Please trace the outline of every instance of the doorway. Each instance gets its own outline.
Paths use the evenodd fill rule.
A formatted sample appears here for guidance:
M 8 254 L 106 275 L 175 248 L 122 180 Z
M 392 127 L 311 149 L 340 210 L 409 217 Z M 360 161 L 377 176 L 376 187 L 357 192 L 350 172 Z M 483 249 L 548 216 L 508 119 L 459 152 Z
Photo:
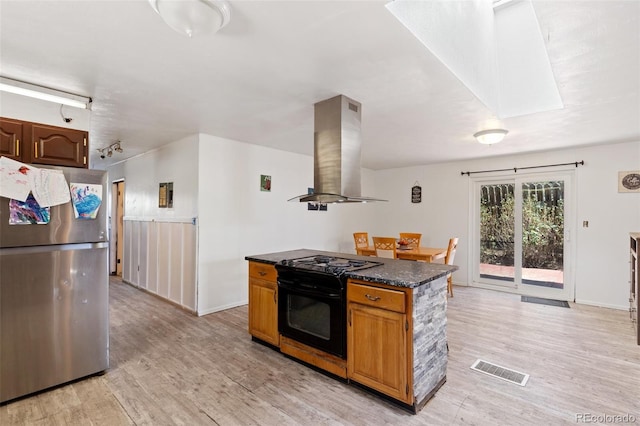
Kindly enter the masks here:
M 572 173 L 556 173 L 520 176 L 509 178 L 475 180 L 474 196 L 473 285 L 513 292 L 523 295 L 559 300 L 574 301 L 574 294 L 570 260 L 573 230 Z
M 115 275 L 122 277 L 123 265 L 122 261 L 123 257 L 124 247 L 124 206 L 125 182 L 123 181 L 113 182 L 113 191 L 115 195 L 114 206 L 115 204 L 115 216 L 116 220 L 114 221 L 115 231 L 113 234 L 113 243 L 115 247 L 115 267 L 114 271 Z

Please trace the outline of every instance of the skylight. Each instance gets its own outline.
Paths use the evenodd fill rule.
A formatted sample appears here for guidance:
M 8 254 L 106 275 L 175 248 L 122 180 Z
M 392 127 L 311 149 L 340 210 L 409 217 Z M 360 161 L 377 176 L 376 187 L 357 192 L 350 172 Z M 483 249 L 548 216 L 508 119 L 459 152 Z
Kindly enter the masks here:
M 555 81 L 540 28 L 530 0 L 500 0 L 492 2 L 454 2 L 443 0 L 422 1 L 396 0 L 386 5 L 387 9 L 424 44 L 426 48 L 444 64 L 463 84 L 499 118 L 504 118 L 563 108 L 563 104 Z

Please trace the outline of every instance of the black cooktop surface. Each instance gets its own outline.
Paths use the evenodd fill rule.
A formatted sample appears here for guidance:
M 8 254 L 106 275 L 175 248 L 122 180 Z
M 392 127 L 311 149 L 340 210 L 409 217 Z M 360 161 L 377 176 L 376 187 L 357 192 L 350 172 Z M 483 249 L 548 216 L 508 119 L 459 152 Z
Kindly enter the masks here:
M 309 270 L 334 274 L 341 274 L 341 273 L 374 267 L 382 264 L 382 262 L 368 261 L 329 256 L 317 255 L 294 259 L 286 259 L 280 262 L 280 265 L 284 266 L 290 269 Z

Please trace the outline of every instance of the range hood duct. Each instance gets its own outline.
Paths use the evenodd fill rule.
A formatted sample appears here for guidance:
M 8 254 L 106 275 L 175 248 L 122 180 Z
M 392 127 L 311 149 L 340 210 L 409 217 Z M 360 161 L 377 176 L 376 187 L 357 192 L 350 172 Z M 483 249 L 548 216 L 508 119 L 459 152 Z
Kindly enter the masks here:
M 290 199 L 290 201 L 329 203 L 385 201 L 378 199 L 361 196 L 361 104 L 343 95 L 337 96 L 314 104 L 314 193 L 301 195 Z

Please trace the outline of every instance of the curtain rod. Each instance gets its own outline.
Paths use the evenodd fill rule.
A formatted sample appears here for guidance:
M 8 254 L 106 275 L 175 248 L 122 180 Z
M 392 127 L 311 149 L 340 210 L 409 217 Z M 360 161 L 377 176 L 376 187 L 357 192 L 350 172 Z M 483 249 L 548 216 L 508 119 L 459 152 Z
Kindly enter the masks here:
M 509 171 L 513 170 L 514 174 L 519 170 L 531 169 L 540 168 L 560 166 L 571 165 L 575 165 L 576 169 L 580 165 L 584 165 L 584 160 L 575 162 L 554 164 L 537 166 L 522 167 L 518 168 L 498 169 L 491 170 L 473 171 L 461 172 L 461 175 L 469 175 L 473 174 L 494 172 Z

